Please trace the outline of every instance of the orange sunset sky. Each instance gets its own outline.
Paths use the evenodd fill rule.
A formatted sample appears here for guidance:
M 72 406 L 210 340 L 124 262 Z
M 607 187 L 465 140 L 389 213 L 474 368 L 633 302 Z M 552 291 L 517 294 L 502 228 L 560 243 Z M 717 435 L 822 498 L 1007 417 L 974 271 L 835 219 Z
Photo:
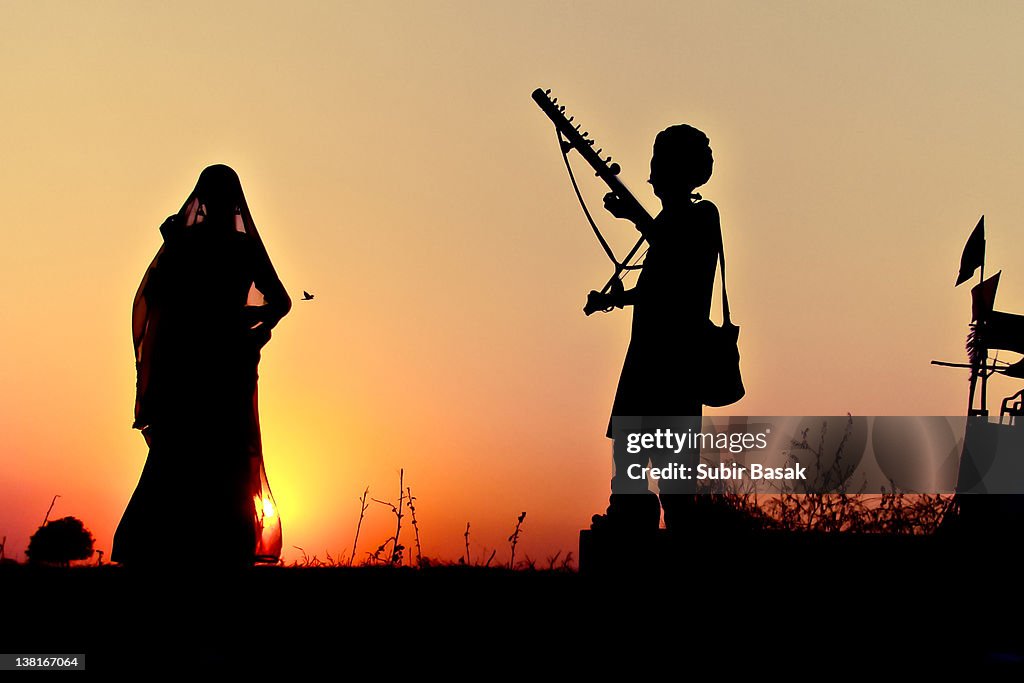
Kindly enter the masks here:
M 672 123 L 689 122 L 709 134 L 716 162 L 713 179 L 700 191 L 721 209 L 729 263 L 730 299 L 740 335 L 747 397 L 727 410 L 736 415 L 963 414 L 967 376 L 928 365 L 930 359 L 962 360 L 970 293 L 952 288 L 963 243 L 983 212 L 988 227 L 988 273 L 1004 268 L 997 308 L 1024 312 L 1024 266 L 1013 244 L 1024 222 L 1024 47 L 1019 38 L 1024 8 L 1017 3 L 895 2 L 571 2 L 297 2 L 14 2 L 0 1 L 0 190 L 2 350 L 0 357 L 0 537 L 7 535 L 7 555 L 19 558 L 56 493 L 55 515 L 83 518 L 104 552 L 143 466 L 147 448 L 131 424 L 135 385 L 129 313 L 138 282 L 161 241 L 157 226 L 180 206 L 204 165 L 226 162 L 237 170 L 269 253 L 296 303 L 263 353 L 260 393 L 266 467 L 284 522 L 285 557 L 350 553 L 360 494 L 395 499 L 400 467 L 415 495 L 425 554 L 450 560 L 461 556 L 466 521 L 472 524 L 473 554 L 508 561 L 508 537 L 521 510 L 529 512 L 517 556 L 576 551 L 576 534 L 606 502 L 611 457 L 604 431 L 629 332 L 629 314 L 582 316 L 586 292 L 604 283 L 611 271 L 572 197 L 548 121 L 529 97 L 535 86 L 550 87 L 623 168 L 622 177 L 653 212 L 658 208 L 645 181 L 654 134 Z M 359 550 L 371 550 L 391 533 L 391 513 L 375 504 L 364 525 Z M 635 240 L 631 226 L 604 218 L 602 225 L 620 248 Z M 583 188 L 598 210 L 605 188 L 580 165 Z M 994 381 L 994 398 L 1018 388 Z M 317 294 L 314 302 L 298 302 L 304 288 Z

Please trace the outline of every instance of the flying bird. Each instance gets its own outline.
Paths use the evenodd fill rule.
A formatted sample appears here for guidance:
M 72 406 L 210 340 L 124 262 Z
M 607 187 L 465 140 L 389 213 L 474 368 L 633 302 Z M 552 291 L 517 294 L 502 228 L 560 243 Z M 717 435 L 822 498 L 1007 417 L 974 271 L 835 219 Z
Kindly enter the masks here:
M 309 301 L 314 299 L 314 295 L 310 293 L 307 291 L 303 290 L 303 301 Z

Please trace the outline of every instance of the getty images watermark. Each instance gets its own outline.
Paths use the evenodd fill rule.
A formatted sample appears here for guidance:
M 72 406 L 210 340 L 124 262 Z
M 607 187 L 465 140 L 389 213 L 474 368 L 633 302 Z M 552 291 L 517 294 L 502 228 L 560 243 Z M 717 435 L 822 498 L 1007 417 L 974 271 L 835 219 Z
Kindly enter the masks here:
M 689 427 L 683 433 L 667 428 L 656 428 L 652 431 L 633 431 L 627 433 L 625 451 L 631 455 L 640 455 L 646 452 L 657 451 L 673 455 L 681 455 L 684 451 L 701 450 L 725 451 L 731 454 L 741 454 L 753 449 L 763 450 L 768 448 L 769 427 L 759 432 L 742 431 L 722 432 L 695 432 Z M 715 481 L 713 480 L 807 480 L 806 468 L 801 463 L 795 463 L 791 466 L 772 467 L 758 462 L 752 462 L 748 465 L 740 465 L 733 461 L 712 464 L 698 462 L 694 466 L 670 461 L 661 466 L 645 466 L 638 462 L 628 463 L 626 475 L 631 479 Z
M 612 424 L 615 475 L 637 482 L 692 481 L 694 493 L 919 493 L 923 494 L 968 493 L 1024 493 L 1024 417 L 1019 422 L 983 417 L 914 416 L 844 416 L 792 417 L 615 417 Z

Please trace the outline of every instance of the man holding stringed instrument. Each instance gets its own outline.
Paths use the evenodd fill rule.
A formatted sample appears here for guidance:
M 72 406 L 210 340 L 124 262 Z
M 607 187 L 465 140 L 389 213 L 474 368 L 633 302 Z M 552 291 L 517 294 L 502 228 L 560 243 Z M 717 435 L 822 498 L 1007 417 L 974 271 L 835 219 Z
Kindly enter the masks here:
M 661 472 L 696 473 L 700 458 L 699 441 L 675 448 L 635 448 L 630 438 L 666 429 L 677 435 L 700 434 L 702 405 L 723 406 L 738 402 L 745 392 L 739 370 L 738 327 L 731 322 L 725 280 L 725 263 L 718 209 L 694 192 L 712 176 L 713 159 L 707 135 L 689 125 L 673 125 L 656 135 L 649 182 L 662 204 L 662 211 L 653 218 L 618 177 L 621 170 L 597 145 L 550 92 L 537 88 L 531 97 L 554 124 L 559 145 L 572 186 L 593 232 L 616 270 L 602 290 L 589 292 L 585 314 L 633 306 L 632 335 L 619 380 L 606 435 L 613 440 L 614 471 L 607 514 L 593 516 L 593 530 L 657 531 L 663 507 L 666 525 L 673 532 L 695 527 L 696 486 L 693 477 L 660 478 Z M 605 208 L 615 216 L 632 221 L 642 236 L 623 259 L 618 259 L 588 210 L 568 159 L 574 149 L 612 191 L 604 197 Z M 722 326 L 717 326 L 709 319 L 716 260 L 722 271 Z M 635 287 L 626 291 L 621 281 L 629 270 L 641 270 Z M 656 467 L 650 476 L 658 480 L 659 496 L 651 493 L 646 474 Z
M 610 191 L 605 197 L 605 208 L 614 216 L 632 221 L 650 246 L 635 288 L 624 290 L 619 279 L 605 292 L 590 291 L 586 310 L 605 310 L 633 306 L 631 337 L 615 395 L 607 435 L 614 440 L 615 472 L 611 483 L 612 493 L 607 514 L 594 516 L 593 529 L 657 530 L 663 507 L 667 529 L 680 531 L 692 522 L 696 488 L 693 480 L 659 480 L 659 497 L 650 492 L 646 479 L 630 477 L 631 465 L 660 467 L 683 465 L 695 473 L 700 449 L 627 452 L 625 432 L 666 427 L 677 433 L 700 432 L 703 391 L 700 379 L 703 365 L 709 362 L 705 345 L 716 266 L 721 252 L 721 233 L 718 209 L 693 191 L 711 178 L 713 159 L 707 136 L 689 125 L 675 125 L 659 133 L 654 144 L 649 181 L 663 208 L 654 219 L 634 208 L 637 204 Z

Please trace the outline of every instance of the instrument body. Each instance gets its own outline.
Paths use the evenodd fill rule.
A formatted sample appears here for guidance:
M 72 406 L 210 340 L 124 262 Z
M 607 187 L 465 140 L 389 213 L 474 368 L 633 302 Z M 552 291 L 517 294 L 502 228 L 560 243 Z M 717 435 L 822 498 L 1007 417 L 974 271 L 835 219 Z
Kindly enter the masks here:
M 618 177 L 621 169 L 617 163 L 613 163 L 610 156 L 602 160 L 599 149 L 594 151 L 595 142 L 586 131 L 580 133 L 580 125 L 572 125 L 573 117 L 566 117 L 564 106 L 557 105 L 557 98 L 549 98 L 550 92 L 538 88 L 532 93 L 532 97 L 542 110 L 553 122 L 561 140 L 561 150 L 564 156 L 574 148 L 592 168 L 598 177 L 603 180 L 630 215 L 637 216 L 640 224 L 650 223 L 654 219 L 647 210 L 635 197 Z M 617 260 L 596 226 L 592 225 L 598 238 L 615 267 L 614 273 L 601 290 L 600 294 L 607 294 L 620 284 L 625 271 L 637 268 L 630 262 L 640 251 L 646 240 L 642 236 L 621 261 Z M 588 303 L 583 312 L 589 315 L 599 309 Z

